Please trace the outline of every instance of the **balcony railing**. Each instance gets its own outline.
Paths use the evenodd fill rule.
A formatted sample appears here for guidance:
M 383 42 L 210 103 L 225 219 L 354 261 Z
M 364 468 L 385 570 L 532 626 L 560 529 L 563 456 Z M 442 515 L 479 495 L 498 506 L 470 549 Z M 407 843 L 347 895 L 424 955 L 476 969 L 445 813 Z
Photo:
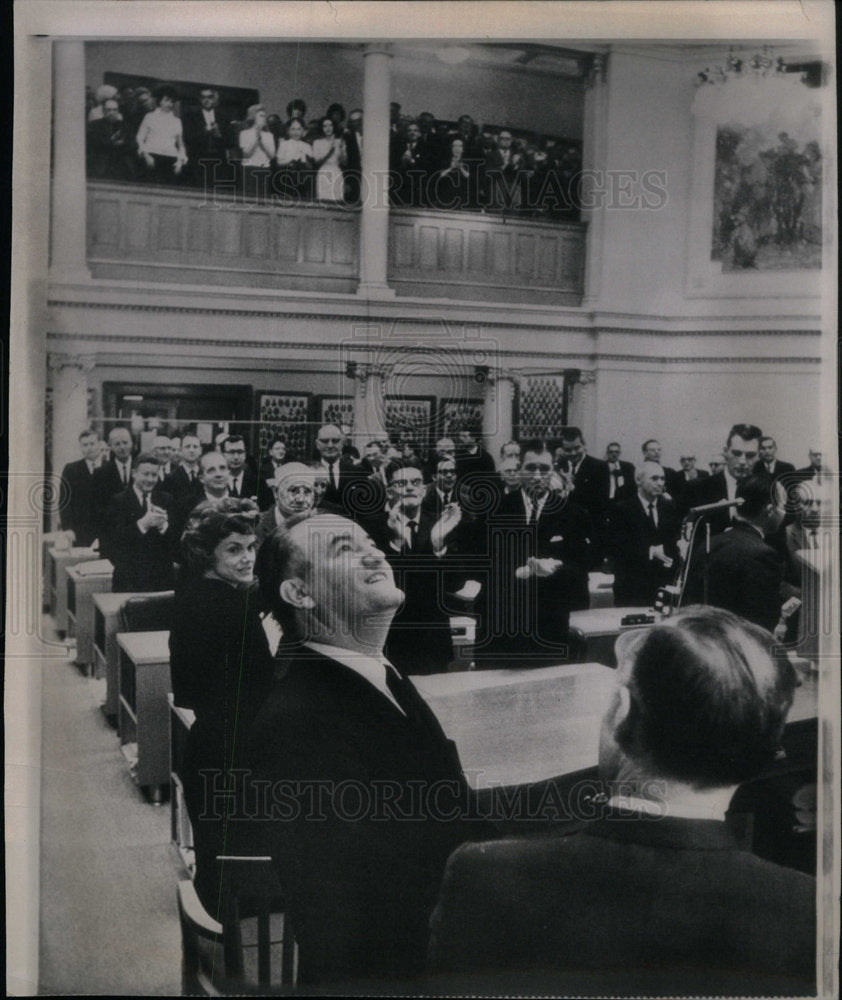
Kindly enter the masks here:
M 94 278 L 354 293 L 359 281 L 360 208 L 315 202 L 287 203 L 216 194 L 211 200 L 201 191 L 105 181 L 88 181 L 87 257 Z M 486 301 L 579 305 L 583 292 L 586 226 L 576 222 L 549 222 L 490 213 L 394 207 L 390 214 L 389 281 L 400 295 Z

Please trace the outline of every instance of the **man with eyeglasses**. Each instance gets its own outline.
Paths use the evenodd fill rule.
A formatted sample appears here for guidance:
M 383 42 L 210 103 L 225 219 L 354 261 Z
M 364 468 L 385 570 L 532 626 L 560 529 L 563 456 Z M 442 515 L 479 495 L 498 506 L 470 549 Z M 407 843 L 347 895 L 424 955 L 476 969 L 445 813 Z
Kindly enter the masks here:
M 229 435 L 222 444 L 222 452 L 227 462 L 230 475 L 229 490 L 231 496 L 238 498 L 249 498 L 256 501 L 258 490 L 257 474 L 246 464 L 246 448 L 244 438 L 239 435 Z
M 396 667 L 406 674 L 428 674 L 446 671 L 453 655 L 449 613 L 445 600 L 445 573 L 455 565 L 452 552 L 448 555 L 448 545 L 462 520 L 462 513 L 458 503 L 450 502 L 438 516 L 422 508 L 425 491 L 422 473 L 416 466 L 389 467 L 387 492 L 388 510 L 363 519 L 362 523 L 370 536 L 385 554 L 395 574 L 397 584 L 406 595 L 404 603 L 393 619 L 386 645 L 386 652 Z
M 217 91 L 211 88 L 202 88 L 199 99 L 200 107 L 186 110 L 183 123 L 183 132 L 190 168 L 190 181 L 197 185 L 212 181 L 223 165 L 227 165 L 227 149 L 234 144 L 228 125 L 219 119 L 218 108 L 219 99 Z
M 593 530 L 589 514 L 568 496 L 565 488 L 553 489 L 553 458 L 542 439 L 523 443 L 520 491 L 505 496 L 483 530 L 479 552 L 487 557 L 482 589 L 476 603 L 478 617 L 475 656 L 477 668 L 533 667 L 561 663 L 571 657 L 568 639 L 570 609 L 587 605 L 588 571 Z
M 258 546 L 278 527 L 285 524 L 290 518 L 311 510 L 315 504 L 314 470 L 302 463 L 290 462 L 280 467 L 273 491 L 275 502 L 271 508 L 263 512 L 256 526 L 255 533 Z

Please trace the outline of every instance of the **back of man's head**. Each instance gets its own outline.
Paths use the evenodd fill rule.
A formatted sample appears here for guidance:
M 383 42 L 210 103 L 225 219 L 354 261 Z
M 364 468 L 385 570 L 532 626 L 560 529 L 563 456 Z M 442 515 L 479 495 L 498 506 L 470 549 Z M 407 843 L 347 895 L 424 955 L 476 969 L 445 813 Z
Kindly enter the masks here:
M 773 491 L 775 487 L 766 476 L 758 475 L 751 475 L 737 483 L 736 497 L 743 502 L 737 509 L 738 516 L 743 519 L 753 521 L 759 519 L 765 512 L 770 504 L 777 504 Z
M 796 684 L 795 671 L 786 656 L 773 656 L 774 640 L 768 632 L 727 611 L 710 607 L 690 606 L 669 622 L 627 639 L 629 710 L 613 734 L 619 748 L 650 777 L 682 782 L 699 789 L 731 786 L 757 776 L 774 760 Z

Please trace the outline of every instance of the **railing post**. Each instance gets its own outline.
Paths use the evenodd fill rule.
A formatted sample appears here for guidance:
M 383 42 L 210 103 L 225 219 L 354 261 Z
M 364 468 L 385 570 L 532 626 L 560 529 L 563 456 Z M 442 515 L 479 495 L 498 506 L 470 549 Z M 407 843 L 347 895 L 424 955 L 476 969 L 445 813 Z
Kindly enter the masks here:
M 395 297 L 395 292 L 387 283 L 389 220 L 388 181 L 390 121 L 389 115 L 391 47 L 387 44 L 366 44 L 364 55 L 363 124 L 360 248 L 360 281 L 357 294 L 365 298 L 390 299 Z

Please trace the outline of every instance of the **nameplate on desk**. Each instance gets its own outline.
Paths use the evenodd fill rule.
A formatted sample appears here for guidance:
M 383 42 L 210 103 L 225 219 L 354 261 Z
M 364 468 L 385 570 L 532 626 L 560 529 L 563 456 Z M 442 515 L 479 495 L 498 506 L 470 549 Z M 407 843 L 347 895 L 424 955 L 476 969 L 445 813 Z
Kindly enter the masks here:
M 654 624 L 656 619 L 654 614 L 642 613 L 636 614 L 629 614 L 622 617 L 620 621 L 620 627 Z

